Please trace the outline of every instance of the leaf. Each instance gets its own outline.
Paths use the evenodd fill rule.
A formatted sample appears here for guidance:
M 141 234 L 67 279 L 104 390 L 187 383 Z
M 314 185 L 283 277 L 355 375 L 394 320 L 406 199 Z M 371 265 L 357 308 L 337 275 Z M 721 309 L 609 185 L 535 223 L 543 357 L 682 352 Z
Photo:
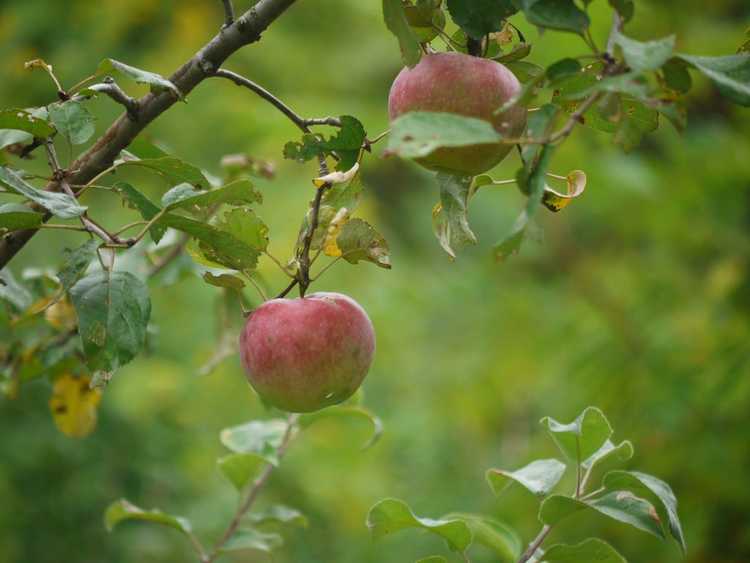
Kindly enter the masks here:
M 287 429 L 287 423 L 281 419 L 271 419 L 262 421 L 252 421 L 245 424 L 225 429 L 221 431 L 220 437 L 222 444 L 234 453 L 248 453 L 257 455 L 274 465 L 278 465 L 277 449 L 281 444 Z
M 403 5 L 401 0 L 383 0 L 382 4 L 383 16 L 387 28 L 398 40 L 403 61 L 406 66 L 413 67 L 419 62 L 422 52 L 417 36 L 409 25 L 405 14 Z
M 222 457 L 217 460 L 218 469 L 237 490 L 241 491 L 260 474 L 261 470 L 270 462 L 267 459 L 254 453 L 234 453 Z
M 493 247 L 493 253 L 494 259 L 498 262 L 503 262 L 513 255 L 519 252 L 525 237 L 529 222 L 529 218 L 525 208 L 517 218 L 514 223 L 513 227 L 510 232 Z
M 556 459 L 544 459 L 534 461 L 520 469 L 513 471 L 509 471 L 498 469 L 491 469 L 486 472 L 486 479 L 494 493 L 499 496 L 514 482 L 518 483 L 537 496 L 544 497 L 555 487 L 562 477 L 566 468 L 565 464 Z
M 229 232 L 203 222 L 198 221 L 177 215 L 168 213 L 159 219 L 158 224 L 179 230 L 188 234 L 199 242 L 200 251 L 208 260 L 216 264 L 240 271 L 254 269 L 257 265 L 259 252 Z
M 86 143 L 95 134 L 95 118 L 80 102 L 73 100 L 51 104 L 49 107 L 49 119 L 55 127 L 57 131 L 75 145 Z
M 4 166 L 0 166 L 0 185 L 4 185 L 12 192 L 22 195 L 40 205 L 53 214 L 63 219 L 68 219 L 77 217 L 86 211 L 87 208 L 79 205 L 76 199 L 64 193 L 53 192 L 38 189 L 25 182 L 19 173 L 11 169 Z
M 522 543 L 520 538 L 514 530 L 505 524 L 495 519 L 479 515 L 463 513 L 451 513 L 445 518 L 457 518 L 465 521 L 473 533 L 473 543 L 483 545 L 501 557 L 502 561 L 516 561 L 520 556 L 522 549 Z
M 12 145 L 30 143 L 33 139 L 34 136 L 24 131 L 11 129 L 0 129 L 0 150 Z
M 251 529 L 240 529 L 221 547 L 220 552 L 228 552 L 244 550 L 255 550 L 270 553 L 275 549 L 283 545 L 283 539 L 278 533 L 269 533 Z
M 206 178 L 201 170 L 194 166 L 176 157 L 169 156 L 160 158 L 131 160 L 123 161 L 118 163 L 118 168 L 125 167 L 140 167 L 152 170 L 163 177 L 172 184 L 188 183 L 200 189 L 206 189 L 210 187 L 210 183 Z
M 161 208 L 148 199 L 147 197 L 130 184 L 123 182 L 118 182 L 112 188 L 121 195 L 126 203 L 131 207 L 137 210 L 144 220 L 149 221 L 161 212 Z M 149 233 L 154 243 L 158 244 L 166 232 L 166 227 L 157 223 L 149 228 Z
M 588 177 L 583 170 L 575 170 L 568 173 L 566 180 L 566 193 L 562 193 L 552 189 L 547 185 L 545 185 L 542 202 L 548 209 L 554 212 L 558 212 L 568 206 L 571 201 L 584 193 Z
M 476 236 L 470 228 L 468 220 L 468 204 L 472 179 L 468 176 L 459 176 L 443 173 L 438 173 L 437 178 L 440 189 L 440 201 L 433 209 L 432 215 L 433 219 L 433 230 L 442 248 L 447 252 L 451 259 L 455 259 L 457 250 L 469 244 L 477 244 Z
M 545 426 L 562 453 L 570 460 L 577 463 L 581 463 L 600 449 L 612 433 L 612 428 L 600 409 L 593 407 L 588 407 L 572 422 L 568 424 L 563 424 L 549 417 L 543 418 L 540 423 Z
M 316 188 L 321 188 L 325 186 L 330 186 L 338 184 L 342 184 L 350 182 L 356 175 L 359 169 L 359 163 L 356 162 L 349 170 L 343 171 L 335 171 L 320 177 L 315 178 L 312 180 L 313 184 Z
M 528 194 L 527 204 L 525 210 L 528 218 L 533 217 L 540 205 L 543 199 L 546 186 L 545 178 L 554 148 L 552 145 L 544 144 L 541 147 L 536 164 L 529 174 L 527 166 L 523 168 L 519 171 L 518 184 L 524 192 Z
M 416 517 L 408 505 L 401 500 L 390 498 L 379 501 L 371 508 L 367 517 L 367 526 L 370 530 L 372 537 L 376 540 L 392 533 L 411 528 L 423 529 L 442 537 L 453 551 L 464 552 L 472 542 L 472 535 L 468 526 L 464 521 L 456 519 L 443 519 L 437 520 L 433 519 Z
M 741 54 L 719 57 L 692 56 L 681 54 L 675 56 L 691 65 L 713 81 L 719 89 L 722 94 L 738 105 L 750 106 L 750 54 Z
M 439 148 L 448 147 L 456 147 L 483 144 L 493 144 L 499 142 L 502 138 L 489 121 L 447 113 L 433 112 L 409 112 L 400 116 L 392 123 L 387 152 L 405 158 L 419 158 L 427 156 Z
M 336 169 L 340 171 L 350 171 L 357 163 L 363 143 L 366 137 L 366 132 L 361 122 L 352 116 L 344 115 L 339 118 L 341 126 L 336 134 L 327 139 L 322 136 L 310 133 L 303 135 L 301 142 L 289 141 L 284 148 L 284 158 L 305 162 L 317 157 L 321 157 L 330 154 L 336 154 L 340 159 Z
M 101 399 L 101 390 L 90 388 L 90 378 L 84 376 L 78 377 L 69 374 L 65 374 L 57 378 L 54 383 L 52 396 L 49 401 L 49 408 L 52 413 L 55 424 L 62 433 L 71 438 L 81 438 L 91 434 L 96 426 L 97 420 L 97 408 Z
M 14 203 L 0 204 L 0 230 L 12 231 L 37 228 L 43 223 L 43 215 L 39 213 L 35 212 L 25 205 Z
M 627 563 L 625 559 L 612 547 L 604 541 L 594 538 L 589 538 L 578 544 L 572 545 L 557 544 L 548 548 L 544 554 L 542 561 L 549 563 Z
M 542 523 L 552 526 L 569 516 L 582 510 L 591 509 L 616 520 L 633 526 L 641 530 L 663 538 L 664 536 L 659 519 L 654 507 L 647 501 L 637 497 L 628 491 L 612 491 L 600 497 L 586 501 L 577 500 L 571 497 L 560 495 L 551 495 L 542 502 L 539 514 L 539 518 Z
M 22 285 L 18 283 L 9 268 L 0 269 L 0 299 L 9 303 L 16 309 L 21 312 L 26 311 L 32 304 L 33 297 L 29 291 Z
M 501 31 L 504 21 L 517 11 L 511 0 L 447 0 L 447 8 L 453 20 L 469 37 L 479 40 L 489 33 Z
M 513 0 L 514 6 L 523 11 L 529 23 L 541 27 L 574 32 L 582 35 L 591 23 L 587 14 L 576 5 L 573 0 Z
M 572 76 L 574 76 L 580 73 L 582 69 L 580 62 L 578 60 L 571 58 L 564 58 L 547 67 L 545 72 L 547 79 L 551 82 L 557 81 Z
M 667 87 L 679 93 L 687 93 L 690 89 L 692 85 L 692 79 L 688 70 L 688 65 L 680 59 L 673 57 L 663 65 L 662 70 Z
M 617 11 L 622 18 L 625 23 L 631 20 L 634 14 L 634 0 L 609 0 L 609 4 Z
M 632 458 L 634 451 L 631 441 L 626 440 L 615 446 L 610 440 L 606 440 L 602 447 L 588 458 L 583 461 L 582 465 L 585 470 L 593 470 L 607 467 L 611 463 L 619 463 L 627 461 Z
M 430 556 L 418 560 L 414 563 L 448 563 L 448 561 L 445 557 L 441 556 Z
M 237 205 L 258 203 L 262 202 L 262 195 L 254 189 L 253 184 L 247 180 L 239 180 L 219 188 L 208 190 L 196 190 L 190 183 L 183 183 L 176 186 L 164 194 L 161 201 L 162 206 L 169 211 L 180 208 L 194 208 L 201 210 L 217 205 L 227 203 Z
M 245 208 L 234 208 L 224 214 L 223 219 L 216 226 L 221 230 L 230 234 L 240 241 L 259 253 L 265 251 L 268 245 L 268 228 L 263 222 L 252 210 Z
M 622 49 L 624 59 L 628 65 L 633 71 L 640 72 L 650 71 L 659 69 L 671 58 L 675 43 L 675 36 L 673 35 L 658 40 L 643 42 L 632 39 L 615 30 L 613 35 L 615 43 Z
M 627 490 L 642 498 L 646 499 L 654 505 L 662 523 L 668 524 L 670 533 L 677 541 L 684 552 L 686 552 L 686 544 L 677 510 L 677 500 L 670 486 L 665 482 L 653 476 L 639 472 L 618 470 L 609 472 L 604 478 L 604 486 L 608 489 Z
M 96 251 L 99 245 L 98 241 L 94 239 L 90 239 L 78 248 L 72 250 L 67 248 L 63 250 L 64 261 L 58 276 L 63 291 L 67 291 L 76 284 L 85 273 L 92 261 L 96 256 Z
M 70 296 L 77 313 L 79 322 L 79 331 L 88 366 L 93 371 L 112 372 L 131 361 L 142 349 L 145 343 L 147 326 L 151 311 L 151 307 L 147 286 L 130 272 L 97 272 L 81 279 L 70 290 Z
M 23 131 L 39 138 L 46 138 L 55 133 L 55 129 L 51 126 L 47 120 L 35 115 L 31 111 L 20 109 L 8 109 L 4 110 L 0 110 L 0 129 L 10 129 Z
M 110 532 L 119 524 L 124 521 L 131 520 L 135 520 L 155 523 L 176 529 L 186 535 L 190 534 L 192 530 L 191 524 L 186 518 L 169 515 L 164 513 L 157 509 L 147 510 L 141 509 L 123 498 L 110 504 L 105 513 L 105 528 Z
M 243 520 L 257 525 L 276 524 L 288 525 L 286 524 L 296 525 L 305 528 L 308 526 L 308 520 L 301 512 L 293 508 L 284 505 L 276 504 L 261 512 L 248 514 Z
M 336 244 L 339 248 L 340 256 L 349 263 L 356 264 L 361 260 L 371 262 L 380 267 L 387 269 L 391 268 L 388 242 L 367 222 L 359 218 L 355 218 L 345 223 L 336 239 Z
M 245 282 L 240 277 L 229 274 L 221 274 L 217 276 L 208 271 L 203 274 L 203 280 L 210 285 L 238 291 L 245 287 Z
M 117 72 L 132 79 L 137 83 L 148 85 L 153 92 L 171 91 L 177 98 L 181 99 L 182 95 L 178 88 L 171 82 L 158 74 L 133 67 L 113 59 L 109 58 L 101 61 L 97 69 L 97 75 L 111 74 Z
M 346 417 L 361 418 L 368 422 L 372 428 L 371 436 L 362 447 L 362 451 L 368 449 L 377 443 L 381 437 L 383 432 L 383 424 L 380 418 L 366 408 L 356 405 L 346 404 L 327 408 L 311 413 L 307 413 L 300 416 L 299 421 L 301 428 L 307 428 L 311 426 L 321 419 L 332 418 Z

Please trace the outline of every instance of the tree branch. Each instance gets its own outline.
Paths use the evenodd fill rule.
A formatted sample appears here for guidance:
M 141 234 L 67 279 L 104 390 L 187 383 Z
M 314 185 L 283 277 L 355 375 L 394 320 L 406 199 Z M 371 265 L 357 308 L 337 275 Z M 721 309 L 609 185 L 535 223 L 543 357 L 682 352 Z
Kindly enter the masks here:
M 541 530 L 537 536 L 532 542 L 527 549 L 522 555 L 518 561 L 518 563 L 525 563 L 531 559 L 542 544 L 552 529 L 550 525 L 545 525 Z
M 213 74 L 229 56 L 244 46 L 258 41 L 263 31 L 297 0 L 261 0 L 229 26 L 224 28 L 169 78 L 182 94 L 186 95 L 205 79 Z M 176 97 L 170 92 L 148 93 L 138 101 L 138 118 L 136 122 L 123 113 L 97 141 L 70 166 L 71 173 L 67 179 L 69 184 L 84 185 L 112 165 L 117 157 L 146 126 L 176 103 Z M 0 244 L 0 270 L 25 246 L 37 231 L 37 229 L 13 232 L 5 236 Z M 56 178 L 44 188 L 49 191 L 58 191 L 62 188 Z M 30 206 L 43 213 L 45 222 L 52 216 L 37 205 Z
M 138 101 L 134 98 L 127 95 L 110 76 L 101 83 L 90 86 L 88 89 L 108 96 L 117 103 L 122 104 L 125 108 L 128 116 L 132 121 L 137 121 L 138 117 Z
M 222 0 L 224 8 L 225 14 L 225 22 L 223 28 L 230 26 L 234 23 L 234 11 L 232 3 L 232 0 Z

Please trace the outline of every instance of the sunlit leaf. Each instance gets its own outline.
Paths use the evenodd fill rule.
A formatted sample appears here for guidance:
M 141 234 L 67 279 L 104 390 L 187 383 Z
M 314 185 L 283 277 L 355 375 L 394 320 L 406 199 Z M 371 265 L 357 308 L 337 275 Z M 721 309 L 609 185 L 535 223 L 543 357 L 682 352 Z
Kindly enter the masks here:
M 82 103 L 74 100 L 67 100 L 69 101 L 54 103 L 49 106 L 49 120 L 55 127 L 59 133 L 69 140 L 72 144 L 77 145 L 87 142 L 95 133 L 95 118 L 86 108 Z
M 658 40 L 642 42 L 630 38 L 615 30 L 614 33 L 614 41 L 622 50 L 623 56 L 627 64 L 632 70 L 640 72 L 655 70 L 661 67 L 671 58 L 675 43 L 675 36 L 669 36 Z
M 39 138 L 46 138 L 53 134 L 55 130 L 49 123 L 47 119 L 36 116 L 30 111 L 22 109 L 6 109 L 0 111 L 0 129 L 20 130 Z
M 237 490 L 241 491 L 260 474 L 262 470 L 269 462 L 266 458 L 254 453 L 234 453 L 222 457 L 217 460 L 218 469 Z
M 544 554 L 543 561 L 549 563 L 627 563 L 625 559 L 612 547 L 604 541 L 594 538 L 590 538 L 578 544 L 572 545 L 557 544 L 548 548 Z
M 149 221 L 159 214 L 162 209 L 147 198 L 147 197 L 131 185 L 124 182 L 118 182 L 113 187 L 116 192 L 120 193 L 127 204 L 138 211 L 144 220 Z M 156 223 L 148 230 L 153 241 L 158 244 L 166 232 L 166 227 Z
M 550 435 L 563 453 L 568 459 L 576 463 L 581 463 L 600 449 L 612 433 L 612 428 L 600 409 L 593 407 L 588 407 L 572 422 L 568 424 L 563 424 L 549 417 L 542 418 L 541 422 L 547 429 Z
M 358 218 L 346 221 L 336 239 L 336 243 L 341 253 L 341 257 L 348 262 L 356 264 L 361 260 L 371 262 L 380 267 L 387 269 L 391 268 L 389 248 L 387 241 L 367 222 Z
M 219 188 L 208 190 L 198 190 L 188 183 L 179 184 L 165 193 L 162 198 L 161 205 L 168 211 L 180 208 L 203 210 L 214 205 L 227 203 L 236 205 L 257 203 L 262 201 L 262 195 L 254 189 L 253 184 L 247 180 L 239 180 Z
M 676 56 L 693 66 L 714 82 L 722 94 L 737 104 L 744 106 L 750 106 L 750 54 L 740 54 L 721 57 L 710 57 L 679 54 Z
M 107 509 L 105 515 L 105 525 L 107 530 L 111 532 L 117 525 L 124 521 L 132 520 L 149 522 L 158 524 L 173 528 L 187 535 L 191 533 L 192 528 L 190 523 L 186 518 L 169 515 L 164 513 L 157 509 L 145 510 L 136 506 L 124 499 L 121 499 L 112 503 Z
M 7 203 L 0 206 L 0 231 L 12 231 L 37 228 L 42 224 L 43 216 L 42 214 L 35 212 L 25 205 L 13 203 Z
M 470 227 L 468 220 L 468 207 L 472 178 L 468 176 L 457 176 L 449 174 L 439 173 L 437 178 L 440 189 L 440 200 L 433 210 L 432 215 L 434 232 L 441 246 L 453 260 L 456 256 L 456 251 L 469 244 L 477 244 L 477 239 Z
M 116 72 L 128 77 L 138 83 L 147 85 L 155 92 L 159 92 L 167 90 L 172 92 L 178 98 L 182 98 L 182 95 L 178 88 L 171 82 L 158 74 L 133 67 L 119 61 L 112 59 L 104 59 L 100 63 L 97 69 L 97 74 L 111 74 Z
M 237 453 L 247 453 L 256 454 L 274 465 L 278 464 L 277 450 L 280 445 L 287 430 L 287 423 L 279 418 L 261 421 L 255 421 L 222 430 L 220 436 L 222 444 L 231 451 Z
M 480 515 L 463 513 L 450 513 L 443 518 L 457 518 L 465 521 L 473 533 L 473 544 L 479 544 L 488 548 L 500 557 L 502 561 L 513 562 L 517 561 L 522 551 L 522 540 L 515 531 L 505 524 L 495 519 Z
M 203 280 L 210 285 L 238 291 L 245 287 L 245 282 L 240 277 L 230 274 L 223 274 L 215 275 L 210 272 L 205 272 L 203 275 Z
M 433 519 L 416 517 L 408 505 L 401 500 L 389 498 L 379 501 L 370 509 L 367 519 L 367 524 L 373 538 L 377 540 L 392 533 L 411 528 L 423 529 L 442 537 L 453 551 L 464 552 L 472 542 L 472 534 L 470 529 L 464 521 L 457 519 Z
M 0 185 L 4 186 L 13 192 L 21 195 L 35 202 L 43 207 L 53 214 L 63 219 L 68 219 L 77 217 L 86 211 L 87 208 L 79 205 L 76 199 L 65 193 L 54 192 L 37 189 L 26 182 L 18 172 L 4 166 L 0 166 Z
M 307 413 L 300 416 L 299 423 L 302 428 L 306 428 L 311 426 L 319 420 L 330 418 L 359 418 L 364 420 L 371 425 L 371 436 L 363 446 L 363 450 L 370 448 L 379 440 L 383 432 L 383 424 L 380 418 L 366 408 L 357 405 L 345 404 L 327 408 L 311 413 Z
M 101 397 L 101 390 L 90 388 L 90 378 L 83 376 L 77 377 L 67 374 L 59 377 L 54 381 L 53 394 L 49 401 L 49 407 L 57 428 L 65 435 L 74 438 L 81 438 L 90 434 L 96 426 L 97 418 L 97 410 Z
M 161 176 L 172 185 L 176 185 L 182 183 L 187 183 L 199 189 L 208 189 L 211 184 L 200 169 L 176 157 L 168 156 L 165 157 L 122 161 L 118 163 L 118 168 L 128 167 L 145 168 L 153 171 Z
M 534 494 L 541 497 L 546 496 L 555 487 L 562 477 L 566 468 L 565 464 L 556 459 L 544 459 L 535 461 L 515 471 L 509 471 L 498 469 L 491 469 L 487 471 L 486 476 L 488 483 L 495 494 L 500 495 L 514 482 L 518 483 Z

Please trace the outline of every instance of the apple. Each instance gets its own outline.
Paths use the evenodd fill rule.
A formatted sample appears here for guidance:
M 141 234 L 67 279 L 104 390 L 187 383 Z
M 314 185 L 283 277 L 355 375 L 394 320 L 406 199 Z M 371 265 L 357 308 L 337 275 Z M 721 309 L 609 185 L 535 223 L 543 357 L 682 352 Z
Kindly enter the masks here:
M 269 300 L 251 313 L 240 336 L 240 356 L 250 384 L 264 401 L 282 410 L 293 412 L 311 412 L 342 402 L 354 394 L 368 373 L 375 351 L 375 336 L 372 323 L 363 308 L 354 300 L 344 294 L 323 292 L 309 295 L 303 298 Z
M 495 111 L 520 92 L 521 84 L 512 72 L 503 65 L 491 60 L 455 52 L 425 54 L 414 68 L 404 68 L 395 79 L 389 94 L 389 115 L 391 122 L 405 113 L 414 111 L 443 112 L 481 119 L 491 123 L 496 131 L 507 137 L 519 137 L 526 127 L 526 108 L 517 105 L 495 116 Z M 463 175 L 478 175 L 497 165 L 512 149 L 513 145 L 496 143 L 454 147 L 443 147 L 416 161 L 428 169 Z

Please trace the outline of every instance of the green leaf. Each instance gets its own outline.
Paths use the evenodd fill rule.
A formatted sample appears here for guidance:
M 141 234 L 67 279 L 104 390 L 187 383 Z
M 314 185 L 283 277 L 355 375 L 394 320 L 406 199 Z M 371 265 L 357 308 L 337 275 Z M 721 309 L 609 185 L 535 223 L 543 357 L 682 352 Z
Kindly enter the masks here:
M 254 550 L 269 553 L 283 545 L 283 539 L 279 534 L 275 533 L 262 532 L 254 529 L 239 529 L 222 547 L 220 552 L 228 552 L 244 550 Z
M 11 145 L 18 144 L 23 144 L 30 143 L 33 139 L 33 135 L 24 131 L 11 129 L 0 129 L 0 150 L 1 150 Z
M 171 91 L 176 97 L 181 99 L 182 95 L 178 88 L 171 82 L 158 74 L 133 67 L 119 61 L 109 58 L 101 61 L 97 69 L 97 75 L 117 73 L 124 75 L 138 83 L 148 85 L 153 92 Z
M 25 311 L 31 306 L 33 297 L 29 291 L 23 286 L 17 282 L 10 269 L 6 268 L 0 271 L 0 299 L 9 303 L 19 311 Z
M 615 30 L 613 35 L 615 43 L 622 49 L 623 56 L 627 64 L 633 71 L 640 72 L 651 71 L 660 68 L 671 58 L 675 43 L 675 36 L 673 35 L 658 40 L 642 42 L 630 38 Z
M 478 40 L 483 38 L 487 34 L 501 30 L 505 20 L 517 11 L 511 0 L 447 0 L 447 6 L 453 20 L 468 36 Z
M 537 496 L 544 497 L 555 487 L 562 477 L 566 468 L 565 464 L 556 459 L 544 459 L 534 461 L 520 469 L 513 471 L 509 471 L 498 469 L 491 469 L 487 471 L 486 476 L 487 481 L 494 493 L 499 496 L 515 481 Z
M 613 491 L 597 498 L 584 501 L 561 495 L 551 495 L 542 502 L 539 514 L 539 518 L 542 523 L 552 526 L 569 516 L 582 510 L 591 509 L 616 520 L 630 525 L 659 537 L 664 537 L 658 515 L 653 505 L 647 501 L 637 497 L 628 491 Z
M 677 510 L 677 500 L 670 486 L 665 482 L 650 475 L 634 471 L 630 472 L 619 470 L 608 473 L 604 478 L 604 485 L 607 489 L 626 490 L 651 502 L 654 506 L 662 523 L 668 525 L 670 533 L 677 541 L 684 552 L 686 552 L 686 544 Z
M 238 491 L 242 491 L 246 485 L 255 479 L 269 462 L 266 458 L 254 453 L 234 453 L 222 457 L 217 460 L 217 465 L 219 470 Z
M 257 265 L 259 251 L 238 238 L 234 234 L 203 222 L 168 213 L 159 219 L 158 224 L 176 229 L 188 234 L 199 242 L 200 250 L 207 259 L 216 264 L 240 271 L 254 269 Z
M 173 528 L 181 532 L 186 535 L 190 534 L 192 530 L 190 522 L 187 519 L 166 514 L 157 509 L 147 510 L 141 509 L 123 498 L 110 504 L 105 513 L 105 528 L 110 532 L 119 524 L 124 521 L 131 520 L 145 521 L 159 524 Z
M 43 215 L 39 213 L 35 212 L 25 205 L 14 203 L 8 203 L 0 206 L 0 230 L 12 231 L 37 228 L 43 223 Z
M 494 259 L 498 262 L 503 262 L 513 255 L 519 252 L 525 237 L 529 223 L 529 219 L 525 208 L 516 219 L 510 232 L 493 247 L 493 253 Z
M 258 203 L 262 202 L 262 195 L 254 189 L 252 182 L 248 180 L 239 180 L 219 188 L 208 190 L 196 190 L 192 185 L 185 183 L 176 186 L 164 194 L 161 201 L 162 206 L 168 210 L 193 207 L 201 211 L 212 206 L 226 203 L 236 205 Z
M 372 426 L 371 436 L 361 449 L 365 450 L 373 446 L 381 438 L 383 431 L 383 424 L 380 418 L 366 408 L 356 405 L 346 404 L 327 408 L 311 413 L 301 415 L 299 419 L 299 423 L 302 428 L 308 428 L 318 421 L 327 418 L 362 418 Z
M 245 282 L 240 277 L 229 274 L 225 274 L 215 275 L 210 272 L 205 272 L 203 275 L 203 280 L 210 285 L 238 291 L 245 287 Z
M 514 530 L 505 524 L 495 519 L 479 515 L 463 513 L 451 513 L 445 518 L 457 518 L 465 521 L 473 533 L 473 543 L 483 545 L 498 555 L 502 561 L 513 562 L 518 559 L 522 551 L 522 543 L 520 538 Z
M 589 538 L 578 544 L 572 545 L 556 544 L 547 549 L 543 557 L 543 561 L 549 563 L 627 563 L 625 559 L 612 547 L 604 541 L 594 538 Z
M 80 335 L 89 368 L 94 371 L 112 372 L 133 359 L 145 345 L 146 331 L 151 309 L 147 286 L 130 272 L 98 272 L 80 279 L 70 290 L 70 296 L 78 316 Z
M 581 64 L 576 59 L 568 58 L 564 58 L 550 65 L 545 71 L 547 79 L 552 82 L 558 80 L 579 74 L 582 69 Z
M 472 178 L 468 176 L 457 176 L 438 172 L 437 178 L 440 189 L 440 200 L 433 210 L 433 230 L 441 246 L 451 258 L 455 259 L 457 250 L 469 244 L 477 244 L 476 236 L 470 228 L 468 220 L 468 207 Z
M 13 192 L 22 195 L 40 205 L 53 214 L 63 219 L 68 219 L 77 217 L 86 211 L 87 208 L 79 205 L 76 199 L 64 193 L 52 192 L 38 189 L 33 187 L 24 180 L 18 172 L 4 166 L 0 166 L 0 185 L 3 185 Z
M 344 115 L 339 118 L 341 126 L 336 134 L 327 139 L 320 135 L 310 134 L 303 135 L 301 142 L 289 141 L 284 148 L 284 158 L 305 162 L 317 157 L 335 153 L 340 159 L 336 169 L 346 171 L 351 169 L 357 161 L 364 141 L 366 137 L 366 132 L 361 122 L 352 116 Z
M 20 109 L 8 109 L 4 110 L 0 110 L 0 129 L 10 129 L 23 131 L 39 138 L 47 138 L 53 134 L 55 130 L 49 123 L 46 118 L 41 117 L 28 110 Z
M 671 58 L 662 68 L 662 70 L 667 87 L 680 93 L 685 93 L 689 91 L 692 85 L 692 80 L 689 72 L 687 63 L 677 58 Z
M 257 455 L 274 465 L 278 465 L 277 449 L 281 444 L 287 429 L 287 423 L 281 419 L 271 419 L 262 421 L 252 421 L 245 424 L 225 429 L 221 431 L 220 437 L 222 444 L 234 453 L 248 453 Z
M 549 417 L 543 418 L 540 423 L 546 427 L 552 438 L 566 457 L 573 462 L 581 463 L 599 450 L 610 437 L 613 429 L 600 409 L 593 407 L 588 407 L 572 422 L 568 424 L 563 424 Z
M 625 23 L 631 20 L 634 14 L 634 0 L 609 0 L 609 4 L 617 11 L 622 18 Z
M 615 446 L 611 440 L 606 440 L 602 447 L 581 463 L 584 469 L 593 471 L 605 468 L 611 464 L 625 462 L 632 458 L 634 451 L 631 441 L 626 440 Z
M 529 23 L 541 27 L 574 32 L 582 35 L 591 23 L 586 13 L 577 6 L 573 0 L 512 0 L 516 7 L 523 11 Z
M 367 222 L 356 217 L 345 223 L 336 239 L 336 243 L 341 252 L 341 257 L 350 263 L 356 264 L 361 260 L 371 262 L 380 267 L 387 269 L 391 268 L 389 249 L 387 241 Z
M 675 55 L 688 63 L 713 81 L 719 89 L 722 94 L 738 105 L 750 106 L 750 54 L 742 54 L 719 57 L 692 56 L 681 54 Z
M 418 560 L 414 563 L 448 563 L 448 561 L 445 557 L 441 556 L 430 556 Z
M 252 249 L 259 253 L 265 251 L 268 245 L 268 228 L 263 222 L 252 210 L 245 208 L 234 208 L 225 213 L 222 220 L 215 225 L 223 231 L 228 233 Z
M 493 144 L 498 142 L 503 138 L 488 121 L 448 113 L 432 112 L 409 112 L 399 117 L 392 123 L 389 138 L 388 153 L 397 155 L 403 158 L 419 158 L 427 156 L 439 148 L 448 147 L 456 147 L 483 144 Z
M 274 505 L 261 512 L 248 514 L 243 520 L 258 525 L 274 524 L 289 525 L 296 525 L 305 528 L 308 526 L 308 519 L 299 511 L 284 505 Z
M 95 118 L 80 102 L 73 100 L 55 103 L 49 106 L 49 119 L 53 124 L 59 133 L 69 140 L 72 144 L 77 145 L 87 142 L 95 133 Z
M 138 167 L 150 169 L 163 177 L 170 183 L 174 185 L 182 183 L 188 183 L 200 189 L 206 189 L 210 187 L 210 183 L 206 178 L 200 169 L 176 157 L 169 156 L 150 159 L 129 160 L 118 163 L 118 168 L 125 167 Z
M 387 28 L 398 40 L 403 61 L 406 66 L 413 67 L 419 62 L 422 52 L 417 36 L 409 25 L 403 7 L 402 0 L 383 0 L 382 7 L 384 20 Z
M 144 220 L 149 221 L 161 212 L 161 208 L 152 202 L 143 194 L 130 184 L 123 182 L 118 182 L 112 188 L 121 195 L 126 203 L 132 208 L 136 209 Z M 158 244 L 166 232 L 166 227 L 157 223 L 149 228 L 149 233 L 153 241 Z
M 63 291 L 67 291 L 75 285 L 86 272 L 90 264 L 96 257 L 96 252 L 99 245 L 98 241 L 94 239 L 90 239 L 78 248 L 72 250 L 67 248 L 63 250 L 64 260 L 58 276 Z
M 544 144 L 541 147 L 536 164 L 530 172 L 526 166 L 520 170 L 517 179 L 522 191 L 528 194 L 527 204 L 525 210 L 527 218 L 532 218 L 540 206 L 542 201 L 546 184 L 545 179 L 554 148 L 552 145 Z
M 458 552 L 464 552 L 472 542 L 471 530 L 464 521 L 457 519 L 443 519 L 437 520 L 433 519 L 416 517 L 408 505 L 401 500 L 390 498 L 379 501 L 371 508 L 367 517 L 367 526 L 370 530 L 372 537 L 376 540 L 392 533 L 411 528 L 423 529 L 442 537 L 451 549 Z

